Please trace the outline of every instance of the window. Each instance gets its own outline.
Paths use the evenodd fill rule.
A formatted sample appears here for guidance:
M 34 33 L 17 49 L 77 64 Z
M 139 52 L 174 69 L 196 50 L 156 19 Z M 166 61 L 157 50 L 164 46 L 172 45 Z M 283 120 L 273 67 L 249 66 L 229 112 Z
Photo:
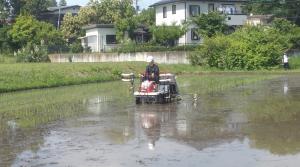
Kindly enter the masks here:
M 214 4 L 208 4 L 208 12 L 213 12 L 214 10 Z
M 106 35 L 106 44 L 116 44 L 117 43 L 116 40 L 116 35 Z
M 172 5 L 172 14 L 176 14 L 176 5 Z
M 197 33 L 196 30 L 196 28 L 192 28 L 194 29 L 191 29 L 191 39 L 195 41 L 196 40 L 200 40 L 200 38 Z
M 163 7 L 163 18 L 167 18 L 167 7 Z
M 194 17 L 200 15 L 200 6 L 198 5 L 190 5 L 190 16 Z
M 218 8 L 218 12 L 219 11 L 224 14 L 236 14 L 237 12 L 236 7 L 232 4 L 223 4 Z

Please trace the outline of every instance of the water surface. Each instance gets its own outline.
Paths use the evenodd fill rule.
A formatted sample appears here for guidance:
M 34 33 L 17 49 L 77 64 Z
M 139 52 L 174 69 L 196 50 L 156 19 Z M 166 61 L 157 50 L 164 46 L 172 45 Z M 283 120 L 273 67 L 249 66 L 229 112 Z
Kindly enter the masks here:
M 127 83 L 115 82 L 56 88 L 52 89 L 18 92 L 0 95 L 0 166 L 58 166 L 79 166 L 129 166 L 196 166 L 217 167 L 222 166 L 241 167 L 265 166 L 272 167 L 283 166 L 294 167 L 299 166 L 300 160 L 300 75 L 276 76 L 234 75 L 182 76 L 178 78 L 181 93 L 183 100 L 175 103 L 159 105 L 154 104 L 146 105 L 135 105 Z

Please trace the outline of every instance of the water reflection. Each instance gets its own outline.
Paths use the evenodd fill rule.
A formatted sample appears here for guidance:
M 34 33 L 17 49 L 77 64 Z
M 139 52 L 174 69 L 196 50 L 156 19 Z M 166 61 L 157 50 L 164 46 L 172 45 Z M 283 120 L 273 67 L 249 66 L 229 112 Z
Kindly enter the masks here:
M 170 104 L 172 105 L 161 105 L 141 106 L 137 106 L 136 108 L 136 112 L 138 113 L 141 124 L 142 129 L 146 136 L 148 141 L 148 146 L 149 150 L 154 150 L 155 148 L 155 144 L 159 139 L 163 130 L 163 133 L 169 132 L 167 133 L 173 133 L 176 127 L 174 126 L 176 121 L 176 104 L 174 105 Z
M 183 100 L 179 102 L 165 105 L 135 105 L 127 86 L 120 83 L 112 83 L 53 89 L 47 91 L 25 92 L 0 96 L 0 166 L 100 166 L 139 166 L 143 165 L 156 166 L 184 166 L 190 163 L 208 166 L 235 166 L 226 162 L 233 161 L 239 166 L 259 166 L 258 155 L 260 160 L 270 158 L 276 161 L 275 165 L 267 161 L 264 166 L 281 166 L 283 159 L 289 156 L 296 158 L 293 162 L 298 163 L 300 155 L 300 134 L 298 130 L 300 126 L 300 92 L 299 77 L 291 76 L 275 78 L 249 84 L 251 77 L 247 76 L 232 76 L 223 78 L 219 76 L 210 76 L 206 78 L 197 77 L 181 79 L 180 83 Z M 221 83 L 228 81 L 235 85 L 241 78 L 246 78 L 244 83 L 228 89 Z M 55 157 L 63 153 L 63 158 Z M 210 85 L 208 91 L 205 85 Z M 112 92 L 111 87 L 115 88 Z
M 285 96 L 286 95 L 288 94 L 289 87 L 288 86 L 288 81 L 286 80 L 284 80 L 283 91 Z

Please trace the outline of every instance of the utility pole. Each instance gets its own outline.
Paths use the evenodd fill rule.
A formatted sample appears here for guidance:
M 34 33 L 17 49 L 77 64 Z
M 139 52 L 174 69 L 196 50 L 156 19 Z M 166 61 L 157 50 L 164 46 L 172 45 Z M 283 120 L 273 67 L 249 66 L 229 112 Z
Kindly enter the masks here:
M 58 22 L 58 27 L 56 28 L 60 29 L 60 25 L 61 13 L 61 6 L 59 4 L 59 9 Z
M 135 6 L 137 15 L 139 11 L 138 0 L 135 0 Z

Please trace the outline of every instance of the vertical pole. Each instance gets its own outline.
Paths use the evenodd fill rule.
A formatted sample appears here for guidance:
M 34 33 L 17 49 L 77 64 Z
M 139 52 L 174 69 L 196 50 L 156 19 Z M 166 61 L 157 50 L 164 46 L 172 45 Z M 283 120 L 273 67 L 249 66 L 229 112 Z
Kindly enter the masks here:
M 58 27 L 56 28 L 60 29 L 60 24 L 61 10 L 61 6 L 59 4 L 59 10 L 58 23 Z
M 136 14 L 138 14 L 138 0 L 136 0 Z

